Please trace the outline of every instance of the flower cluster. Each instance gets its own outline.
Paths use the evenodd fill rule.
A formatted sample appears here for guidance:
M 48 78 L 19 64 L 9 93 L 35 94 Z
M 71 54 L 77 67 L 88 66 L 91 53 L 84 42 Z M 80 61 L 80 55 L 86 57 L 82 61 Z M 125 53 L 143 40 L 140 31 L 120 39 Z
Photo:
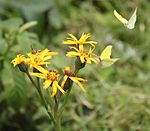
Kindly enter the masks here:
M 93 41 L 89 41 L 87 40 L 90 36 L 89 32 L 88 34 L 85 34 L 83 33 L 80 38 L 79 41 L 74 35 L 70 34 L 67 34 L 71 37 L 67 38 L 68 39 L 64 41 L 63 44 L 73 45 L 75 46 L 72 46 L 68 47 L 74 51 L 71 51 L 67 52 L 66 56 L 71 57 L 79 57 L 82 64 L 83 63 L 92 63 L 90 62 L 98 63 L 96 59 L 92 56 L 96 56 L 93 53 L 93 51 L 95 47 L 95 44 L 98 42 Z M 86 45 L 91 45 L 92 47 L 91 46 L 87 52 L 86 49 L 83 47 Z
M 111 54 L 111 51 L 112 47 L 113 46 L 109 45 L 104 49 L 100 55 L 97 55 L 93 53 L 94 50 L 97 43 L 98 42 L 93 41 L 89 41 L 87 40 L 90 36 L 90 35 L 88 32 L 87 34 L 83 33 L 80 38 L 79 40 L 73 35 L 72 34 L 68 34 L 69 38 L 68 36 L 67 40 L 63 41 L 63 44 L 71 45 L 73 45 L 68 47 L 72 50 L 68 52 L 67 52 L 66 56 L 71 57 L 76 57 L 80 58 L 80 62 L 85 64 L 88 63 L 94 62 L 94 63 L 98 64 L 100 62 L 104 65 L 109 66 L 118 60 L 118 58 L 112 59 L 110 58 Z M 85 47 L 85 46 L 89 45 L 90 45 L 88 52 Z
M 101 54 L 102 55 L 97 56 L 97 55 L 93 53 L 95 46 L 97 42 L 86 40 L 90 37 L 90 33 L 86 34 L 83 33 L 80 38 L 79 41 L 74 35 L 70 34 L 67 34 L 70 36 L 66 39 L 68 40 L 63 41 L 63 44 L 70 45 L 69 47 L 70 51 L 66 53 L 67 58 L 68 57 L 76 57 L 75 69 L 71 69 L 70 67 L 65 67 L 64 72 L 63 70 L 62 78 L 60 79 L 58 78 L 62 75 L 60 74 L 59 74 L 57 70 L 50 70 L 48 69 L 48 65 L 50 64 L 49 60 L 54 56 L 58 54 L 57 52 L 53 52 L 48 49 L 44 49 L 43 51 L 39 50 L 37 51 L 33 50 L 25 55 L 18 54 L 15 59 L 13 59 L 11 63 L 15 66 L 18 66 L 20 70 L 31 75 L 39 78 L 44 79 L 43 86 L 44 89 L 51 87 L 51 96 L 55 96 L 57 94 L 58 90 L 63 94 L 65 94 L 65 91 L 69 88 L 71 88 L 72 84 L 75 83 L 80 87 L 83 92 L 86 92 L 86 90 L 83 86 L 81 82 L 86 82 L 87 80 L 76 76 L 77 72 L 82 68 L 84 67 L 86 63 L 91 63 L 93 62 L 97 64 L 100 62 L 109 65 L 113 64 L 114 62 L 118 60 L 118 58 L 114 59 L 110 59 L 112 46 L 111 45 L 107 46 Z M 88 51 L 87 49 L 88 46 Z

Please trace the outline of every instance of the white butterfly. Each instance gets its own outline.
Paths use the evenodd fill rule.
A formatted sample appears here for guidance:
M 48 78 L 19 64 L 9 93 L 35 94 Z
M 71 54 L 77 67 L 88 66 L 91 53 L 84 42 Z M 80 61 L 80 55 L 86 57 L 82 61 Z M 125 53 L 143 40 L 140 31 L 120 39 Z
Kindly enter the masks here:
M 137 11 L 137 7 L 134 12 L 130 18 L 131 19 L 127 20 L 123 17 L 115 10 L 114 9 L 114 14 L 117 19 L 124 24 L 124 26 L 128 28 L 129 29 L 133 29 L 135 26 L 136 18 L 138 17 L 136 15 Z

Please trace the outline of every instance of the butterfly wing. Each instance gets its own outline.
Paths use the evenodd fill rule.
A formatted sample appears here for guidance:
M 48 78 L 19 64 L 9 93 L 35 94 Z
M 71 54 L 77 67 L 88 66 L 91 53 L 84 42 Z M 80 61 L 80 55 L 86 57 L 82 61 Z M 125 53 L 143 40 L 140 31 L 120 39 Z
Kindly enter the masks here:
M 124 18 L 115 10 L 114 9 L 114 14 L 117 19 L 124 24 L 127 24 L 129 22 Z
M 136 17 L 137 7 L 134 12 L 130 18 L 127 24 L 126 25 L 127 28 L 129 29 L 133 29 L 135 26 L 135 24 L 137 16 Z
M 108 59 L 110 59 L 112 46 L 110 45 L 106 47 L 101 54 L 100 57 L 101 60 Z
M 115 58 L 113 59 L 106 59 L 103 61 L 101 61 L 102 67 L 105 67 L 103 68 L 111 66 L 113 64 L 117 61 L 119 60 L 119 58 Z

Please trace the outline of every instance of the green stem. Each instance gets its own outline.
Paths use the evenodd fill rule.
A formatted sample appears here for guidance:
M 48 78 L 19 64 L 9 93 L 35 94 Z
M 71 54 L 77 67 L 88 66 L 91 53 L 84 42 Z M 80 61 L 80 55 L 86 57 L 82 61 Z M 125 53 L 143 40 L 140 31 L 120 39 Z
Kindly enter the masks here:
M 68 102 L 69 96 L 72 88 L 72 84 L 71 86 L 68 90 L 66 96 L 62 105 L 59 112 L 58 117 L 61 117 L 63 111 L 67 102 Z
M 57 118 L 58 105 L 58 102 L 56 96 L 54 96 L 55 103 L 54 110 L 54 117 Z
M 50 106 L 52 110 L 54 106 L 54 101 L 53 101 L 51 96 L 50 93 L 49 89 L 47 89 L 46 94 L 47 92 L 48 101 L 49 99 L 48 103 Z
M 49 110 L 47 103 L 45 99 L 41 90 L 39 80 L 38 81 L 38 87 L 30 75 L 28 71 L 27 73 L 26 73 L 29 78 L 34 86 L 37 90 L 42 100 L 44 106 L 47 111 L 47 112 L 53 123 L 55 126 L 56 123 L 53 116 Z
M 61 123 L 60 119 L 61 121 L 60 117 L 57 117 L 56 119 L 56 123 L 54 129 L 55 127 L 55 131 L 61 131 Z
M 61 131 L 61 123 L 60 118 L 58 114 L 58 110 L 59 104 L 58 100 L 56 96 L 54 96 L 55 103 L 54 112 L 54 117 L 56 121 L 55 130 L 56 131 Z

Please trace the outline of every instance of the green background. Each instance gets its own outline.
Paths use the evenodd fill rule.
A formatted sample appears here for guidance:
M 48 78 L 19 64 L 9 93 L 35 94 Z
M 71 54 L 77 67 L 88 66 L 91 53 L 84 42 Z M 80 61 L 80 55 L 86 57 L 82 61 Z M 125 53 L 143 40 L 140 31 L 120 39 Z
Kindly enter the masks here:
M 52 61 L 52 65 L 60 71 L 62 71 L 63 66 L 74 66 L 74 60 L 65 57 L 65 52 L 68 50 L 66 46 L 62 44 L 62 41 L 66 39 L 67 33 L 71 33 L 79 37 L 83 32 L 92 34 L 91 40 L 98 42 L 95 49 L 95 53 L 98 54 L 109 44 L 113 45 L 112 54 L 113 57 L 118 57 L 121 59 L 109 68 L 103 68 L 99 65 L 92 64 L 87 66 L 79 72 L 79 76 L 88 79 L 88 82 L 84 85 L 87 90 L 87 94 L 83 93 L 75 84 L 68 103 L 63 114 L 62 123 L 63 131 L 148 131 L 150 128 L 150 57 L 149 53 L 150 51 L 150 0 L 0 0 L 0 131 L 48 131 L 53 130 L 53 126 L 49 122 L 47 115 L 41 104 L 39 96 L 28 79 L 17 68 L 15 69 L 9 62 L 19 53 L 25 54 L 30 51 L 32 46 L 36 49 L 40 49 L 49 48 L 50 50 L 59 52 L 60 56 L 56 56 Z M 124 27 L 122 23 L 117 20 L 113 14 L 113 10 L 115 9 L 127 19 L 131 16 L 136 7 L 138 7 L 137 14 L 137 20 L 134 30 L 129 30 Z M 19 29 L 24 23 L 37 20 L 39 24 L 22 33 L 18 33 Z

